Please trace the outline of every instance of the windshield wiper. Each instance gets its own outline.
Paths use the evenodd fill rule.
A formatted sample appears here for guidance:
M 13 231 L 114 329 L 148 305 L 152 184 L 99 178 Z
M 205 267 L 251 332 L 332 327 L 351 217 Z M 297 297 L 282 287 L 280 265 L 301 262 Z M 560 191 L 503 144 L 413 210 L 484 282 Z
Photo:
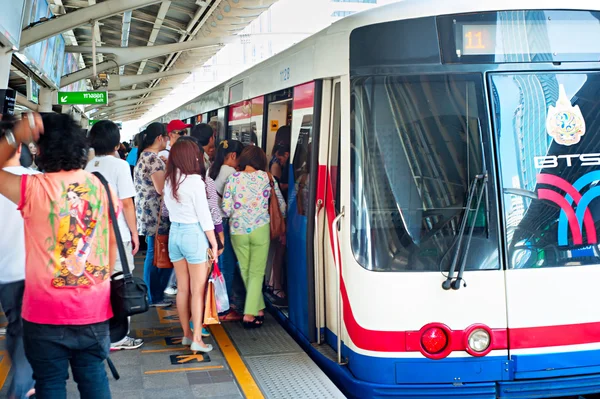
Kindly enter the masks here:
M 463 274 L 466 268 L 467 256 L 469 251 L 470 245 L 474 230 L 476 220 L 484 194 L 487 189 L 488 174 L 485 172 L 474 177 L 470 188 L 465 211 L 457 237 L 456 243 L 457 247 L 455 251 L 452 263 L 446 280 L 443 282 L 442 287 L 445 291 L 451 289 L 456 290 L 460 289 Z M 454 279 L 454 276 L 461 251 L 462 243 L 466 228 L 467 222 L 471 213 L 474 211 L 474 219 L 469 232 L 466 242 L 466 246 L 463 254 L 462 261 L 456 279 Z M 477 195 L 477 204 L 474 210 L 471 207 L 480 181 L 482 183 L 481 188 Z

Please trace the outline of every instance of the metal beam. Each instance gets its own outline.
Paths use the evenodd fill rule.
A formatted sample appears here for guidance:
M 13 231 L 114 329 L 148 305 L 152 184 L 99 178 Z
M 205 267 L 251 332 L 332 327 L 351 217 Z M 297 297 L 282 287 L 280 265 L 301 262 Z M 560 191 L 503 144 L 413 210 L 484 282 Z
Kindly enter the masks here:
M 123 14 L 122 21 L 123 25 L 121 35 L 121 47 L 127 48 L 128 46 L 131 23 L 132 11 L 128 11 Z M 123 76 L 125 67 L 124 65 L 119 68 L 119 74 Z
M 164 20 L 171 5 L 171 1 L 164 1 L 161 5 L 156 17 L 156 19 L 154 23 L 152 32 L 147 42 L 147 46 L 153 46 L 157 38 Z M 147 60 L 143 60 L 140 64 L 138 68 L 137 75 L 142 74 L 146 66 Z M 136 85 L 132 88 L 135 89 Z
M 171 70 L 155 73 L 139 75 L 124 75 L 120 77 L 120 81 L 121 87 L 126 87 L 130 86 L 144 82 L 167 77 L 185 74 L 191 74 L 190 70 L 178 69 L 174 69 L 176 70 Z
M 114 96 L 110 98 L 118 99 L 123 99 L 127 98 L 141 95 L 152 92 L 162 91 L 173 90 L 173 87 L 157 87 L 155 88 L 150 88 L 131 90 L 125 90 L 113 91 L 108 94 Z
M 102 72 L 121 65 L 129 64 L 175 52 L 183 51 L 207 47 L 223 47 L 225 43 L 233 41 L 233 38 L 201 39 L 187 42 L 149 47 L 121 48 L 109 47 L 101 47 L 98 51 L 115 54 L 115 59 L 103 62 L 97 65 L 97 72 Z M 88 67 L 71 74 L 63 76 L 59 87 L 63 87 L 83 79 L 90 78 L 93 74 L 92 69 Z M 90 47 L 71 46 L 67 46 L 65 51 L 78 53 L 91 51 Z
M 108 113 L 112 111 L 113 113 L 130 110 L 142 107 L 148 107 L 156 105 L 161 99 L 145 99 L 141 99 L 129 100 L 124 100 L 122 105 L 113 105 L 106 108 L 101 108 L 95 111 L 90 114 L 92 116 L 96 116 L 103 113 Z
M 21 50 L 26 47 L 75 28 L 87 23 L 91 20 L 98 20 L 130 10 L 159 2 L 161 0 L 106 0 L 104 2 L 69 13 L 60 17 L 51 19 L 22 31 L 20 46 Z

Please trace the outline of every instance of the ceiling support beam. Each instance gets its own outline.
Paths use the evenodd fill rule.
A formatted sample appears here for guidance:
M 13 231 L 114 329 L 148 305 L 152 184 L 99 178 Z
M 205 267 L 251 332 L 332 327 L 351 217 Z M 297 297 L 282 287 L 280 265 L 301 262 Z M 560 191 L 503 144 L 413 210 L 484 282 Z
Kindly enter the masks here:
M 160 0 L 107 0 L 101 3 L 81 9 L 47 21 L 26 29 L 22 31 L 20 46 L 21 49 L 88 23 L 91 20 L 98 20 L 130 10 L 160 2 Z
M 115 104 L 110 106 L 106 108 L 100 108 L 89 115 L 96 116 L 102 113 L 107 113 L 111 111 L 114 113 L 138 108 L 144 106 L 149 107 L 154 105 L 160 101 L 160 98 L 155 98 L 151 99 L 140 99 L 117 101 L 121 104 Z
M 154 23 L 153 28 L 147 43 L 147 46 L 153 46 L 157 38 L 161 28 L 164 20 L 171 5 L 171 1 L 164 1 L 161 5 L 157 14 L 156 19 Z M 138 70 L 136 74 L 138 75 L 142 74 L 146 66 L 147 60 L 143 60 L 140 64 Z M 133 85 L 133 89 L 135 89 L 137 85 Z
M 223 47 L 226 42 L 232 42 L 234 38 L 206 38 L 185 42 L 149 47 L 122 48 L 118 47 L 102 47 L 97 50 L 99 52 L 115 54 L 115 59 L 103 62 L 97 65 L 97 72 L 102 72 L 123 65 L 129 64 L 175 52 L 197 49 L 215 47 Z M 62 77 L 60 87 L 63 87 L 83 79 L 90 78 L 93 73 L 90 67 L 84 69 Z M 64 51 L 79 53 L 91 52 L 91 47 L 71 46 L 67 46 Z
M 131 23 L 132 11 L 127 11 L 123 14 L 122 21 L 123 25 L 121 35 L 121 47 L 126 48 L 128 47 Z M 125 67 L 123 64 L 119 69 L 119 74 L 123 76 Z
M 113 91 L 109 92 L 109 97 L 112 99 L 124 99 L 145 94 L 152 92 L 163 91 L 169 91 L 173 90 L 173 87 L 157 87 L 155 88 L 150 88 L 131 90 L 125 90 Z
M 174 69 L 176 70 L 171 70 L 155 73 L 139 75 L 124 75 L 120 77 L 120 81 L 121 87 L 127 87 L 136 84 L 157 79 L 173 76 L 185 74 L 189 75 L 192 73 L 188 70 L 180 69 Z

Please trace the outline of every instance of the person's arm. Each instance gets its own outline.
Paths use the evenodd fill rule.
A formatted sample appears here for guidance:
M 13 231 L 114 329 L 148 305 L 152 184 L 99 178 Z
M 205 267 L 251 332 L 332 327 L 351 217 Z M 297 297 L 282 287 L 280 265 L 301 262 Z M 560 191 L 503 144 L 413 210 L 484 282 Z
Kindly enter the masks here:
M 285 219 L 286 209 L 286 203 L 280 190 L 278 186 L 278 184 L 274 184 L 274 187 L 276 195 L 282 215 Z
M 129 230 L 131 231 L 133 250 L 132 252 L 135 257 L 139 249 L 139 235 L 137 230 L 136 213 L 133 198 L 127 198 L 122 200 L 123 206 L 123 214 L 127 223 Z
M 159 195 L 163 194 L 165 179 L 165 172 L 163 171 L 157 171 L 151 175 L 151 179 L 155 188 Z
M 6 136 L 0 139 L 0 194 L 4 196 L 12 202 L 19 205 L 21 198 L 21 176 L 17 176 L 2 170 L 7 161 L 14 156 L 16 150 L 13 146 L 9 145 Z M 26 118 L 16 123 L 14 127 L 13 132 L 17 145 L 37 140 L 43 131 L 43 124 L 41 118 L 38 114 L 33 114 L 33 127 L 29 125 L 29 120 Z

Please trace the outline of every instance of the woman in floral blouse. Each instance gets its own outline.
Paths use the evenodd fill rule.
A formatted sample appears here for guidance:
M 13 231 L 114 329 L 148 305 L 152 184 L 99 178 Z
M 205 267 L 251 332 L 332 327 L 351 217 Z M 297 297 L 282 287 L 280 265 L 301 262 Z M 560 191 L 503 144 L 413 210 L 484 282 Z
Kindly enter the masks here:
M 172 302 L 164 300 L 164 291 L 167 286 L 171 273 L 171 269 L 159 269 L 153 265 L 154 255 L 154 239 L 159 223 L 161 199 L 165 181 L 165 163 L 158 157 L 158 153 L 166 148 L 168 137 L 165 126 L 160 123 L 152 123 L 141 134 L 140 144 L 138 152 L 138 160 L 134 170 L 134 183 L 136 191 L 135 202 L 139 234 L 146 236 L 147 250 L 144 265 L 144 279 L 148 287 L 149 302 L 153 306 L 170 306 Z M 168 234 L 168 224 L 161 223 L 159 234 Z
M 231 233 L 231 241 L 238 260 L 241 273 L 247 291 L 243 319 L 244 327 L 249 328 L 261 326 L 264 319 L 264 311 L 265 305 L 262 293 L 262 289 L 269 249 L 270 239 L 270 227 L 269 200 L 271 191 L 270 178 L 269 174 L 265 171 L 267 167 L 267 158 L 261 147 L 247 146 L 242 152 L 239 159 L 239 167 L 242 172 L 236 172 L 229 177 L 223 195 L 222 209 L 229 218 Z M 276 184 L 275 190 L 282 215 L 285 214 L 286 204 Z

